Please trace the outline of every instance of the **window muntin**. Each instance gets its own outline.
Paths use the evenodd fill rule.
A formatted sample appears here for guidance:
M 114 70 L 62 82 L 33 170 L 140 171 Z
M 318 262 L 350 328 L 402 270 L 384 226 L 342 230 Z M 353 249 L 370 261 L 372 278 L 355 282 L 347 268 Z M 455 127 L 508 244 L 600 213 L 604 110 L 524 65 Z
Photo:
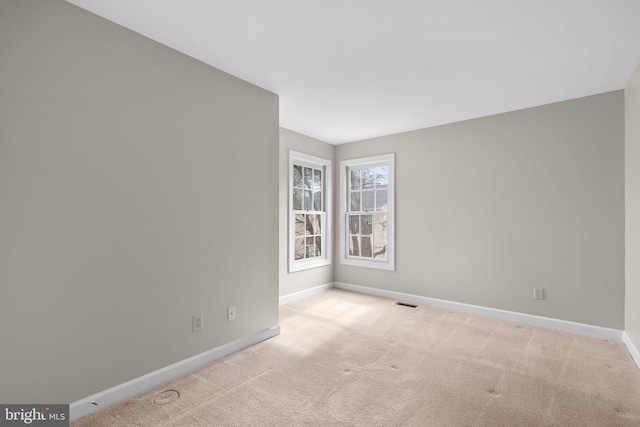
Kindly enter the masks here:
M 393 166 L 394 154 L 345 161 L 341 162 L 341 209 L 343 218 L 341 218 L 341 263 L 346 264 L 393 270 L 394 266 L 393 245 L 394 241 L 393 232 Z
M 290 272 L 330 264 L 330 190 L 330 182 L 331 164 L 329 160 L 291 151 L 289 172 L 290 192 L 289 216 L 290 228 L 289 238 L 290 242 L 289 267 Z

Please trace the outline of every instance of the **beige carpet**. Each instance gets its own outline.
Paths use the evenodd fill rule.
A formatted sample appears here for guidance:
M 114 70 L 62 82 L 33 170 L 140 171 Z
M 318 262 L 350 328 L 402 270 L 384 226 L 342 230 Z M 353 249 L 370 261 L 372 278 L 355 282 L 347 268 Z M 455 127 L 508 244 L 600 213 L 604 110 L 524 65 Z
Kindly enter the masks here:
M 147 392 L 72 423 L 73 427 L 97 426 L 402 426 L 640 426 L 640 372 L 622 343 L 428 306 L 402 307 L 387 299 L 334 289 L 281 306 L 281 335 Z

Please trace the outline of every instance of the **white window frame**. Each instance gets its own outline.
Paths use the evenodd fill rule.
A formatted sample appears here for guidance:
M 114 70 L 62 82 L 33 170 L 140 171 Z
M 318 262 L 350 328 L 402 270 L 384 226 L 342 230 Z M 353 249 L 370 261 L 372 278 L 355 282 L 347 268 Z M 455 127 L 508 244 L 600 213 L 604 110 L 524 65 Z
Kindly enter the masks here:
M 386 270 L 395 270 L 395 153 L 345 160 L 340 162 L 340 249 L 340 264 Z M 367 258 L 351 256 L 348 253 L 348 242 L 347 217 L 349 213 L 347 209 L 349 193 L 348 189 L 349 181 L 349 168 L 374 167 L 377 166 L 388 166 L 387 235 L 387 255 L 386 259 Z
M 288 264 L 290 273 L 332 264 L 332 235 L 333 231 L 332 222 L 332 165 L 331 160 L 318 157 L 304 153 L 291 150 L 289 151 L 288 186 L 288 212 L 289 232 L 288 237 L 289 243 Z M 295 214 L 306 211 L 293 211 L 293 189 L 294 185 L 293 178 L 294 164 L 320 169 L 324 170 L 323 175 L 323 186 L 324 222 L 321 226 L 322 234 L 322 245 L 321 256 L 308 259 L 295 260 Z

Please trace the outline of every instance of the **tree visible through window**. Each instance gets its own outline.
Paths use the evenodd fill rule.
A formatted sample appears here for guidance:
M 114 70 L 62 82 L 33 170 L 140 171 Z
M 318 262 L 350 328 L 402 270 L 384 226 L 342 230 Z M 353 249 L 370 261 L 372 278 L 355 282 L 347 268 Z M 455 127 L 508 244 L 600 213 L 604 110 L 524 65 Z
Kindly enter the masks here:
M 322 232 L 324 219 L 323 180 L 323 169 L 318 169 L 311 167 L 306 167 L 300 164 L 293 164 L 293 207 L 295 222 L 295 246 L 294 260 L 322 257 Z
M 386 259 L 387 249 L 387 219 L 388 197 L 388 166 L 381 166 L 377 167 L 349 167 L 349 213 L 348 217 L 349 237 L 349 255 L 370 258 Z

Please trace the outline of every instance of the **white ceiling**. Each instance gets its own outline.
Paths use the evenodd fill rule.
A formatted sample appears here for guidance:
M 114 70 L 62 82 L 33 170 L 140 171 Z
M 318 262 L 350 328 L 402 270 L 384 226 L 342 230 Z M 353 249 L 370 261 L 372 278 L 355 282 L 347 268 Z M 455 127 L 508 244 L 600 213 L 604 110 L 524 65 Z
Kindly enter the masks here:
M 280 95 L 280 126 L 335 144 L 406 131 L 540 105 L 624 88 L 640 60 L 640 0 L 255 0 L 69 0 L 70 2 L 276 94 Z

